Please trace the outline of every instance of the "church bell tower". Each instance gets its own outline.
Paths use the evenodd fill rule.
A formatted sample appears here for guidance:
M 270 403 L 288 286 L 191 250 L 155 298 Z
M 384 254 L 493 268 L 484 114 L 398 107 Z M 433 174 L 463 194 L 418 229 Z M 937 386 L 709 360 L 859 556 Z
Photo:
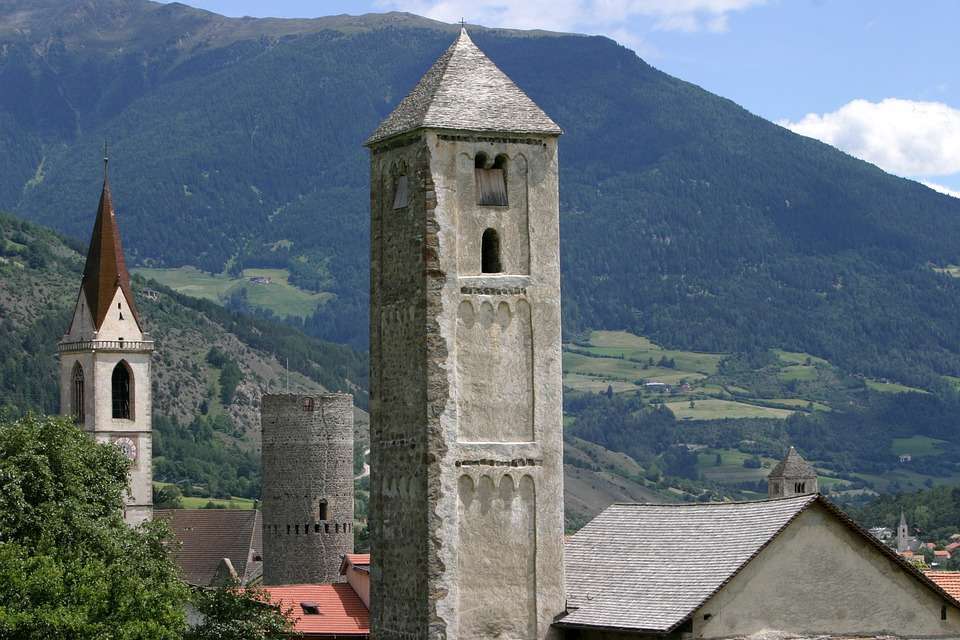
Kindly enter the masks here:
M 371 152 L 371 338 L 371 637 L 375 639 L 540 639 L 553 637 L 551 623 L 564 609 L 561 342 L 557 140 L 562 130 L 477 48 L 465 30 L 366 142 Z
M 105 169 L 103 187 L 71 325 L 58 345 L 60 364 L 61 413 L 73 417 L 79 426 L 99 442 L 111 442 L 119 446 L 131 462 L 127 499 L 124 516 L 128 524 L 135 525 L 152 517 L 151 355 L 154 345 L 149 335 L 144 332 L 134 299 L 112 202 L 104 157 Z

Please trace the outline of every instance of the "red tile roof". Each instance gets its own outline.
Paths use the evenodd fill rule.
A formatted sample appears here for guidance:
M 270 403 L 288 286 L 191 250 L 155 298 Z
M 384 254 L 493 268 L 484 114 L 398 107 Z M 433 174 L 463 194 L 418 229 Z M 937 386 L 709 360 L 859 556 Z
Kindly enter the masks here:
M 926 571 L 925 575 L 950 595 L 955 598 L 960 599 L 960 572 L 948 571 Z
M 347 636 L 363 637 L 369 635 L 369 614 L 365 605 L 349 584 L 310 584 L 271 586 L 263 586 L 273 602 L 279 604 L 283 612 L 292 607 L 295 620 L 295 630 L 306 637 Z M 300 602 L 311 602 L 318 606 L 319 614 L 305 614 Z
M 370 565 L 370 554 L 346 554 L 346 559 L 353 565 Z
M 950 552 L 946 550 L 935 550 L 934 552 L 934 556 L 937 557 L 941 557 L 950 558 L 951 556 Z
M 98 209 L 84 268 L 81 287 L 92 315 L 95 328 L 100 329 L 117 289 L 122 290 L 134 319 L 140 326 L 140 318 L 135 304 L 130 282 L 130 276 L 126 266 L 119 232 L 113 207 L 109 183 L 105 176 Z

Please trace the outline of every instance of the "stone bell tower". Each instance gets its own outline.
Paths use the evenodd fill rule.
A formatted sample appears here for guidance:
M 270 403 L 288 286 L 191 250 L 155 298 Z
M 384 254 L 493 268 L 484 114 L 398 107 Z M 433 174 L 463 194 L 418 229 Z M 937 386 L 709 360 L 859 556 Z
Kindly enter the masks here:
M 465 30 L 366 142 L 371 152 L 371 585 L 371 638 L 538 639 L 553 637 L 551 621 L 564 610 L 561 341 L 557 140 L 561 129 L 475 46 Z
M 61 413 L 72 416 L 80 427 L 99 442 L 114 442 L 131 461 L 127 499 L 124 516 L 128 524 L 135 525 L 152 517 L 152 482 L 151 355 L 154 343 L 143 330 L 126 266 L 107 176 L 105 159 L 104 182 L 72 322 L 59 344 Z
M 798 495 L 814 494 L 819 492 L 817 473 L 809 463 L 791 446 L 783 460 L 775 466 L 768 477 L 768 497 L 773 498 L 790 497 Z

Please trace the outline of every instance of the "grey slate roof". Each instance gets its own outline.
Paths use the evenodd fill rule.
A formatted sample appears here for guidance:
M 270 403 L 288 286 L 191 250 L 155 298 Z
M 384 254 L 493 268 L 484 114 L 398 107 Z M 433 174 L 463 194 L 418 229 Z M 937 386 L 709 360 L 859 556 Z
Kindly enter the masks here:
M 379 126 L 364 144 L 371 145 L 391 137 L 424 127 L 433 128 L 514 133 L 560 135 L 563 131 L 473 43 L 463 28 L 458 38 L 425 74 L 414 88 Z
M 775 466 L 768 477 L 773 478 L 809 478 L 817 476 L 816 472 L 796 450 L 792 445 L 787 454 L 783 460 Z
M 185 581 L 192 585 L 209 586 L 215 581 L 223 559 L 228 557 L 243 585 L 261 572 L 262 561 L 252 559 L 262 553 L 262 520 L 259 510 L 201 509 L 154 510 L 154 518 L 166 520 L 176 540 L 180 545 L 174 554 L 174 558 L 181 570 Z
M 564 626 L 603 627 L 666 632 L 680 624 L 818 497 L 814 494 L 783 499 L 738 503 L 672 504 L 616 504 L 609 507 L 570 539 L 565 548 L 568 608 L 572 611 L 558 623 Z

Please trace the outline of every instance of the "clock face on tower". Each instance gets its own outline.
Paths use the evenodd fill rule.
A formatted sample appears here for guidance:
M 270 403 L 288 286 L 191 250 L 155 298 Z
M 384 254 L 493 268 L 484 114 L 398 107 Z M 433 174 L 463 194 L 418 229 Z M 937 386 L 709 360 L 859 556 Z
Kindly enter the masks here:
M 125 437 L 114 440 L 114 444 L 119 447 L 126 457 L 131 461 L 135 461 L 137 456 L 137 448 L 135 443 L 132 439 Z

